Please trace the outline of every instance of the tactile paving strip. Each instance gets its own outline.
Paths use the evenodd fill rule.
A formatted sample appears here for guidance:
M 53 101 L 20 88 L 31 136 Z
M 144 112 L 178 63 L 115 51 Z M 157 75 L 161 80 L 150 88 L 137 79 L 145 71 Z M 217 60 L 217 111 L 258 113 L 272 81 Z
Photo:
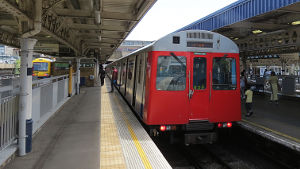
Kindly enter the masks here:
M 126 168 L 126 165 L 124 159 L 122 148 L 120 142 L 119 135 L 115 124 L 114 119 L 112 112 L 113 110 L 111 104 L 110 99 L 107 92 L 105 88 L 103 86 L 101 94 L 101 128 L 100 149 L 100 168 L 103 169 L 122 169 Z
M 131 110 L 116 90 L 114 93 L 108 93 L 106 88 L 102 87 L 101 107 L 101 141 L 100 164 L 101 168 L 116 168 L 118 167 L 142 169 L 143 168 L 149 169 L 153 168 L 162 169 L 160 168 L 167 169 L 171 167 L 157 147 L 147 133 L 133 114 Z M 122 159 L 125 161 L 123 166 L 114 165 L 116 159 Z M 113 149 L 113 153 L 109 153 L 109 148 L 104 148 L 113 144 L 118 149 Z M 117 144 L 121 144 L 118 147 Z M 116 153 L 120 151 L 120 154 Z M 103 137 L 109 137 L 107 138 L 102 138 Z M 110 89 L 108 86 L 108 90 Z

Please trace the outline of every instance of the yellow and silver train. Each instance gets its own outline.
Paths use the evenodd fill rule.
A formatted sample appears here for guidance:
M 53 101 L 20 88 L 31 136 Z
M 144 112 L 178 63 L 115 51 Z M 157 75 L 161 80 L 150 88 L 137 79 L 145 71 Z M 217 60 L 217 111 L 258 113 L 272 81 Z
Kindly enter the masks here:
M 46 58 L 37 58 L 32 61 L 33 63 L 33 72 L 32 76 L 40 78 L 46 78 L 51 76 L 55 76 L 67 74 L 69 73 L 69 62 L 65 61 L 56 61 Z M 75 65 L 72 65 L 73 69 Z

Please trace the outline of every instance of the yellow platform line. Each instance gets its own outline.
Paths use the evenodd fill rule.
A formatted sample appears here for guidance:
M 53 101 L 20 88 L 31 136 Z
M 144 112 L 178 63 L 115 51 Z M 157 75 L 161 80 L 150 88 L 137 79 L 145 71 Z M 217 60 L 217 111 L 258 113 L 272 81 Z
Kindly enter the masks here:
M 137 150 L 139 154 L 139 156 L 140 156 L 145 168 L 148 169 L 152 169 L 152 167 L 148 159 L 146 154 L 143 149 L 134 131 L 132 128 L 132 127 L 128 120 L 125 116 L 125 114 L 122 110 L 122 108 L 119 101 L 116 97 L 115 95 L 114 98 L 116 101 L 117 99 L 117 104 L 119 109 L 122 114 L 122 117 L 125 122 L 130 133 L 132 139 Z
M 242 119 L 242 121 L 248 123 L 257 127 L 262 128 L 265 130 L 269 131 L 278 135 L 285 137 L 298 143 L 300 143 L 300 140 L 296 138 L 285 134 L 278 131 L 276 131 L 261 125 L 247 120 Z
M 118 133 L 113 114 L 112 106 L 109 100 L 109 97 L 107 93 L 106 94 L 107 90 L 103 87 L 101 90 L 101 126 L 100 130 L 101 134 L 100 139 L 100 168 L 103 169 L 125 169 L 126 167 L 125 159 L 124 158 L 122 148 L 120 143 L 120 139 Z

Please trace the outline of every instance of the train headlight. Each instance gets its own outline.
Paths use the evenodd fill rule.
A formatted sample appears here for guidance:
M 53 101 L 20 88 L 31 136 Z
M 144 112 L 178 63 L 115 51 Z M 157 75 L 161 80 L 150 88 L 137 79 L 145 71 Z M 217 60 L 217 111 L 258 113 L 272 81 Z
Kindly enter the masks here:
M 166 126 L 165 125 L 161 125 L 160 127 L 160 131 L 166 131 Z
M 232 127 L 232 123 L 230 122 L 228 122 L 227 125 L 228 128 Z
M 231 128 L 232 126 L 232 122 L 227 122 L 225 123 L 218 123 L 217 126 L 219 128 Z

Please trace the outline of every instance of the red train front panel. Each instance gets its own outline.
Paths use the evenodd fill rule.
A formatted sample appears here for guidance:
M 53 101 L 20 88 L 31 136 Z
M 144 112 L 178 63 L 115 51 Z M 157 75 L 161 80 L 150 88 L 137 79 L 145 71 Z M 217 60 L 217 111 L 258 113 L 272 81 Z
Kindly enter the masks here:
M 155 51 L 149 53 L 147 64 L 146 95 L 145 101 L 144 122 L 149 125 L 176 124 L 186 124 L 190 121 L 207 120 L 212 123 L 217 122 L 237 121 L 241 119 L 240 107 L 239 84 L 239 69 L 238 54 L 185 52 Z

